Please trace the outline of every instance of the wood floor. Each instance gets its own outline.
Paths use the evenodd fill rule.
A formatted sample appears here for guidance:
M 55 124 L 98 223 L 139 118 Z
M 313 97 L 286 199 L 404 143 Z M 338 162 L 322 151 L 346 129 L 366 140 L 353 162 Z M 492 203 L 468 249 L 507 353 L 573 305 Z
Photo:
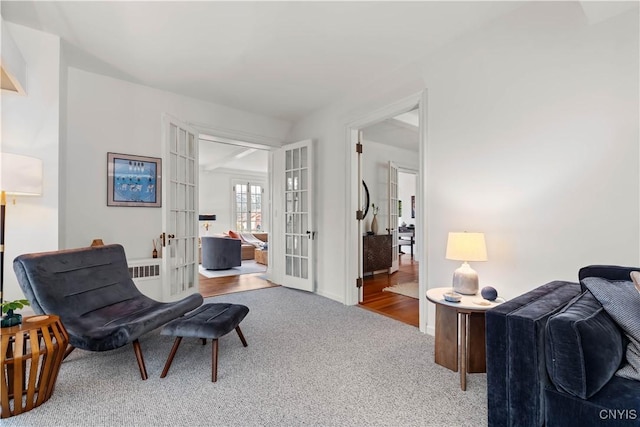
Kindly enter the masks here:
M 390 275 L 383 273 L 365 276 L 363 282 L 364 297 L 360 306 L 364 308 L 413 326 L 419 327 L 419 300 L 409 297 L 389 292 L 382 291 L 383 288 L 400 283 L 404 283 L 418 280 L 418 263 L 412 259 L 409 254 L 402 254 L 400 257 L 399 271 Z
M 364 293 L 364 299 L 360 306 L 364 308 L 413 326 L 419 327 L 419 300 L 394 293 L 381 291 L 386 287 L 405 282 L 418 281 L 418 263 L 413 260 L 409 254 L 402 254 L 400 258 L 399 271 L 389 275 L 385 273 L 365 276 L 363 281 Z M 255 273 L 226 277 L 210 278 L 200 275 L 199 290 L 203 297 L 208 297 L 232 293 L 279 286 L 261 278 L 264 273 Z
M 259 289 L 280 286 L 259 277 L 264 275 L 264 273 L 252 273 L 233 276 L 210 278 L 200 275 L 199 280 L 199 292 L 204 297 L 208 297 L 226 294 L 235 292 L 239 292 Z

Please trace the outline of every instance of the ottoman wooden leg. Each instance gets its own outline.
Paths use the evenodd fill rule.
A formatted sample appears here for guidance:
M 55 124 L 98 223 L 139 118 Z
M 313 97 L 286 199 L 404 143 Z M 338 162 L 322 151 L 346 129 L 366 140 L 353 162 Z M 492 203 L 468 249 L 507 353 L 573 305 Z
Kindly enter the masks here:
M 218 353 L 218 339 L 212 339 L 212 382 L 216 382 L 217 380 L 217 375 Z
M 176 337 L 175 341 L 169 356 L 165 364 L 164 368 L 160 377 L 163 378 L 166 376 L 172 363 L 174 357 L 181 342 L 182 338 L 183 337 Z
M 238 325 L 235 329 L 244 347 L 247 347 L 248 345 L 239 326 Z

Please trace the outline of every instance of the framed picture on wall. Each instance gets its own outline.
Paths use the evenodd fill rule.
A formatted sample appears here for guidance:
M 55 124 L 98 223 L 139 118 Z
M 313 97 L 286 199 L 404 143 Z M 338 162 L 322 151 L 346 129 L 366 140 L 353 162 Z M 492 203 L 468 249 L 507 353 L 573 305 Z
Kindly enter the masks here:
M 161 207 L 162 187 L 161 189 L 162 163 L 160 158 L 114 153 L 109 152 L 107 164 L 108 175 L 107 180 L 107 206 L 144 207 Z
M 412 195 L 411 198 L 411 218 L 415 218 L 415 195 Z

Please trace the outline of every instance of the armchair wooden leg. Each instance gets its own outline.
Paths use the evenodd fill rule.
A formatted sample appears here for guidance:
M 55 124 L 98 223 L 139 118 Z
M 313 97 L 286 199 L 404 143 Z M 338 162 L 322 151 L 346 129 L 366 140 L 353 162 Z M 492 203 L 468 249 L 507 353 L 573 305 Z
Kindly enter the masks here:
M 216 382 L 217 380 L 217 376 L 218 354 L 218 339 L 212 339 L 212 382 Z
M 138 364 L 142 380 L 146 380 L 148 378 L 144 361 L 140 344 L 138 339 L 137 339 L 132 342 Z
M 63 357 L 63 360 L 67 358 L 75 349 L 75 347 L 70 345 L 68 345 L 68 346 L 65 353 Z

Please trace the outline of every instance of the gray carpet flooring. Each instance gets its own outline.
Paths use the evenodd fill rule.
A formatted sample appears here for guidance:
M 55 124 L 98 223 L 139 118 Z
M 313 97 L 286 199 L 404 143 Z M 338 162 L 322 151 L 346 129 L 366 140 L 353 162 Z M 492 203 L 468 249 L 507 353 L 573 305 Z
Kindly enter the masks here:
M 354 306 L 347 306 L 313 294 L 279 287 L 208 298 L 205 302 L 233 302 L 250 306 L 250 312 L 241 325 L 249 346 L 244 349 L 235 331 L 220 339 L 218 383 L 210 382 L 211 344 L 204 346 L 197 339 L 184 339 L 166 379 L 158 378 L 174 339 L 154 331 L 141 339 L 149 377 L 148 381 L 141 381 L 132 346 L 104 353 L 93 353 L 77 350 L 63 363 L 54 394 L 49 401 L 27 413 L 1 420 L 2 426 L 341 426 L 486 426 L 486 374 L 472 374 L 468 376 L 467 392 L 460 391 L 459 375 L 433 363 L 433 337 L 420 333 L 418 329 Z

